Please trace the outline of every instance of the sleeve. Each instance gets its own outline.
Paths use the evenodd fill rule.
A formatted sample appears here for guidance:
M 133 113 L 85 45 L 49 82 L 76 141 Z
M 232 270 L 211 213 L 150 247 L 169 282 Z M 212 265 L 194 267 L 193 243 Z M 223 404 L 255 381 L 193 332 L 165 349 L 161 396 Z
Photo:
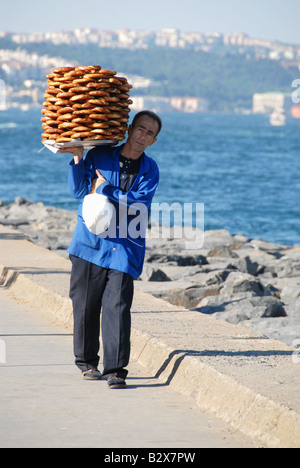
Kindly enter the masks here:
M 68 179 L 69 188 L 71 193 L 74 198 L 78 199 L 82 199 L 91 192 L 92 185 L 92 181 L 95 176 L 95 172 L 93 162 L 89 151 L 86 158 L 81 160 L 78 164 L 74 164 L 74 159 L 70 163 L 70 167 Z

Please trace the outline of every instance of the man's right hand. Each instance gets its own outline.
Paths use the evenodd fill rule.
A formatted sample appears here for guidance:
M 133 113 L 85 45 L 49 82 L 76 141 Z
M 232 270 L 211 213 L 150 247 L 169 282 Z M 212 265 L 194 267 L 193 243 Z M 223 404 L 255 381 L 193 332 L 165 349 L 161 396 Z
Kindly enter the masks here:
M 74 163 L 77 164 L 83 159 L 83 151 L 84 153 L 83 147 L 69 147 L 67 148 L 63 148 L 58 151 L 60 153 L 69 153 L 73 154 L 74 158 Z

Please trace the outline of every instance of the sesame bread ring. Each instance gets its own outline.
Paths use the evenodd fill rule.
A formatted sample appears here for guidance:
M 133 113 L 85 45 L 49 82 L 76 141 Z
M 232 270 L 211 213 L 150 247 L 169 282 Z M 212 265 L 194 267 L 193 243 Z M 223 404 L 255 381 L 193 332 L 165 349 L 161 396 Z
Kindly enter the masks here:
M 107 113 L 114 113 L 115 110 L 117 112 L 120 113 L 122 112 L 122 107 L 118 105 L 114 105 L 114 103 L 112 103 L 112 105 L 107 106 Z
M 64 121 L 68 121 L 72 119 L 73 115 L 72 113 L 65 113 L 67 114 L 62 114 L 57 117 L 57 121 L 61 122 L 60 123 Z
M 69 100 L 68 100 L 59 99 L 55 101 L 55 105 L 58 106 L 65 107 L 69 107 L 70 105 L 70 104 Z
M 115 88 L 111 88 L 110 90 L 110 94 L 121 94 L 121 91 L 119 89 Z
M 59 134 L 63 133 L 63 130 L 57 128 L 47 127 L 48 128 L 44 128 L 45 132 L 51 135 L 52 134 Z
M 83 77 L 85 78 L 79 78 L 74 80 L 73 82 L 74 84 L 83 85 L 90 82 L 90 79 Z
M 75 93 L 69 91 L 67 92 L 62 92 L 58 94 L 57 93 L 57 98 L 62 99 L 68 99 L 76 95 Z
M 56 113 L 49 111 L 45 110 L 47 111 L 45 112 L 44 113 L 42 108 L 42 112 L 45 116 L 50 118 L 54 120 L 56 119 L 57 115 Z
M 48 95 L 48 97 L 44 95 L 43 97 L 47 100 L 47 102 L 54 104 L 57 100 L 57 97 L 53 95 Z
M 60 83 L 58 82 L 56 82 L 52 80 L 48 80 L 48 86 L 59 88 L 60 87 Z
M 87 66 L 80 66 L 75 69 L 81 71 L 85 73 L 91 73 L 96 72 L 100 70 L 101 70 L 101 66 L 97 65 L 91 65 Z
M 85 116 L 89 115 L 91 112 L 91 110 L 89 109 L 83 109 L 79 110 L 75 110 L 73 111 L 73 115 L 74 119 L 76 117 L 85 118 Z M 94 110 L 93 111 L 94 113 Z
M 90 99 L 89 95 L 79 94 L 81 95 L 76 95 L 71 98 L 70 99 L 71 102 L 83 101 L 88 100 Z
M 109 122 L 106 123 L 102 122 L 95 122 L 90 125 L 90 127 L 94 129 L 98 128 L 107 129 L 109 128 Z
M 54 77 L 53 80 L 56 83 L 62 83 L 71 82 L 71 80 L 66 78 L 67 77 L 60 75 L 58 75 Z
M 94 135 L 88 138 L 84 138 L 83 141 L 87 141 L 87 140 L 91 141 L 98 140 L 103 140 L 108 139 L 102 135 L 92 134 Z
M 110 98 L 107 98 L 103 99 L 89 99 L 88 102 L 89 103 L 95 106 L 100 106 L 100 107 L 104 105 L 107 105 L 108 103 L 108 99 Z
M 91 80 L 97 80 L 102 78 L 104 76 L 99 73 L 89 73 L 84 75 L 84 78 L 90 81 Z
M 114 77 L 113 78 L 109 78 L 109 82 L 113 84 L 118 86 L 122 86 L 123 82 L 118 79 Z
M 84 132 L 88 132 L 91 130 L 87 127 L 83 126 L 77 126 L 74 128 L 74 132 L 79 133 Z
M 123 85 L 118 88 L 123 92 L 129 92 L 130 89 L 132 89 L 132 85 Z
M 96 129 L 91 130 L 91 133 L 94 134 L 108 134 L 108 133 L 110 134 L 109 130 L 108 132 L 107 129 L 96 128 Z
M 98 113 L 94 114 L 90 114 L 89 117 L 91 119 L 99 121 L 108 121 L 107 114 L 101 114 Z
M 64 91 L 68 91 L 69 89 L 74 88 L 74 84 L 73 82 L 69 82 L 67 83 L 63 83 L 59 84 L 59 86 L 60 90 Z
M 114 76 L 118 73 L 115 71 L 110 70 L 106 69 L 101 69 L 101 71 L 99 72 L 101 75 L 106 74 L 104 75 Z
M 51 127 L 56 127 L 58 126 L 60 122 L 56 121 L 58 120 L 53 120 L 49 119 L 44 123 L 48 126 Z
M 109 96 L 107 99 L 108 102 L 118 102 L 120 101 L 118 97 L 116 96 Z
M 117 113 L 111 113 L 107 114 L 107 117 L 110 119 L 117 119 L 119 118 L 119 114 Z
M 46 78 L 49 80 L 53 79 L 56 75 L 52 72 L 51 72 L 47 74 L 46 73 Z
M 93 135 L 90 131 L 86 132 L 74 132 L 72 135 L 72 139 L 78 139 L 90 137 Z
M 59 129 L 68 130 L 73 130 L 76 126 L 77 128 L 77 124 L 70 122 L 64 122 L 60 123 L 58 127 Z
M 88 125 L 93 123 L 93 121 L 92 120 L 88 118 L 84 118 L 76 117 L 77 118 L 73 118 L 72 121 L 73 122 L 77 124 Z
M 90 96 L 100 97 L 104 97 L 103 98 L 110 96 L 105 91 L 97 90 L 90 90 L 89 88 L 89 92 Z
M 120 100 L 120 106 L 122 107 L 129 108 L 127 107 L 133 103 L 133 101 L 129 99 L 130 100 Z
M 121 123 L 119 121 L 113 120 L 109 120 L 109 122 L 110 126 L 115 127 L 121 127 Z
M 70 142 L 74 139 L 70 137 L 59 136 L 56 140 L 56 143 L 65 143 Z
M 106 114 L 109 113 L 108 107 L 106 106 L 104 107 L 94 107 L 93 112 L 94 113 Z
M 122 93 L 118 95 L 119 99 L 125 99 L 125 100 L 129 99 L 130 95 L 127 93 Z
M 74 86 L 74 87 L 69 89 L 69 92 L 79 94 L 85 93 L 90 91 L 90 88 L 89 88 L 85 86 Z
M 61 115 L 71 113 L 73 112 L 73 108 L 69 106 L 65 107 L 58 108 L 57 113 L 57 115 Z
M 86 101 L 84 102 L 73 104 L 72 105 L 73 109 L 76 110 L 89 109 L 93 109 L 94 107 L 94 105 Z
M 42 138 L 48 140 L 55 140 L 60 136 L 57 132 L 57 134 L 50 134 L 46 132 L 45 132 L 41 134 Z
M 99 82 L 95 82 L 95 84 L 94 88 L 99 89 L 104 89 L 102 90 L 108 89 L 112 86 L 107 82 L 103 81 Z M 88 83 L 91 84 L 91 82 Z
M 79 70 L 76 68 L 75 70 L 71 71 L 64 75 L 68 79 L 74 79 L 75 77 L 75 79 L 83 76 L 83 72 Z
M 45 101 L 43 104 L 43 106 L 47 108 L 49 110 L 47 111 L 52 111 L 56 112 L 58 108 L 58 107 L 49 102 Z
M 103 88 L 102 84 L 104 83 L 102 82 L 92 82 L 92 81 L 88 83 L 87 82 L 86 87 L 91 88 L 93 89 L 91 90 L 95 90 Z M 107 82 L 106 84 L 108 84 Z
M 46 90 L 46 93 L 53 95 L 56 95 L 62 91 L 58 88 L 53 87 L 49 86 L 48 86 Z
M 60 67 L 53 70 L 52 73 L 57 74 L 64 74 L 69 72 L 75 70 L 75 67 L 71 67 L 70 66 L 66 67 Z
M 67 138 L 71 137 L 74 132 L 71 130 L 69 131 L 64 131 L 61 135 L 61 137 L 65 137 Z

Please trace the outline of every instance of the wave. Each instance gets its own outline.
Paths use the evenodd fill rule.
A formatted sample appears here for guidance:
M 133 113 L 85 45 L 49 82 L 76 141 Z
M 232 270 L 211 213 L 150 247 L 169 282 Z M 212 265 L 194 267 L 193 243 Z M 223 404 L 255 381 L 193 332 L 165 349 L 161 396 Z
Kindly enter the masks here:
M 6 129 L 15 128 L 19 125 L 18 124 L 14 122 L 6 122 L 4 123 L 0 123 L 0 130 L 2 129 Z

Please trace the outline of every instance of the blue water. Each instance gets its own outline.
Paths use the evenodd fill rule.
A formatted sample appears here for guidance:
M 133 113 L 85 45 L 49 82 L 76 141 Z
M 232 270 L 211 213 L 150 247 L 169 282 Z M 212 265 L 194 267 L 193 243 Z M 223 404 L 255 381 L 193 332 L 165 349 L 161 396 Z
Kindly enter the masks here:
M 227 229 L 233 234 L 240 233 L 274 242 L 290 244 L 300 244 L 300 120 L 288 119 L 286 127 L 270 127 L 267 116 L 254 115 L 166 114 L 162 116 L 164 127 L 158 141 L 148 152 L 160 165 L 161 181 L 154 202 L 205 203 L 205 229 Z M 41 140 L 40 110 L 25 112 L 11 110 L 6 112 L 0 112 L 0 199 L 10 203 L 17 194 L 29 199 L 62 208 L 77 209 L 77 203 L 69 193 L 67 184 L 68 166 L 70 155 L 54 154 L 45 149 L 39 153 L 42 147 Z

